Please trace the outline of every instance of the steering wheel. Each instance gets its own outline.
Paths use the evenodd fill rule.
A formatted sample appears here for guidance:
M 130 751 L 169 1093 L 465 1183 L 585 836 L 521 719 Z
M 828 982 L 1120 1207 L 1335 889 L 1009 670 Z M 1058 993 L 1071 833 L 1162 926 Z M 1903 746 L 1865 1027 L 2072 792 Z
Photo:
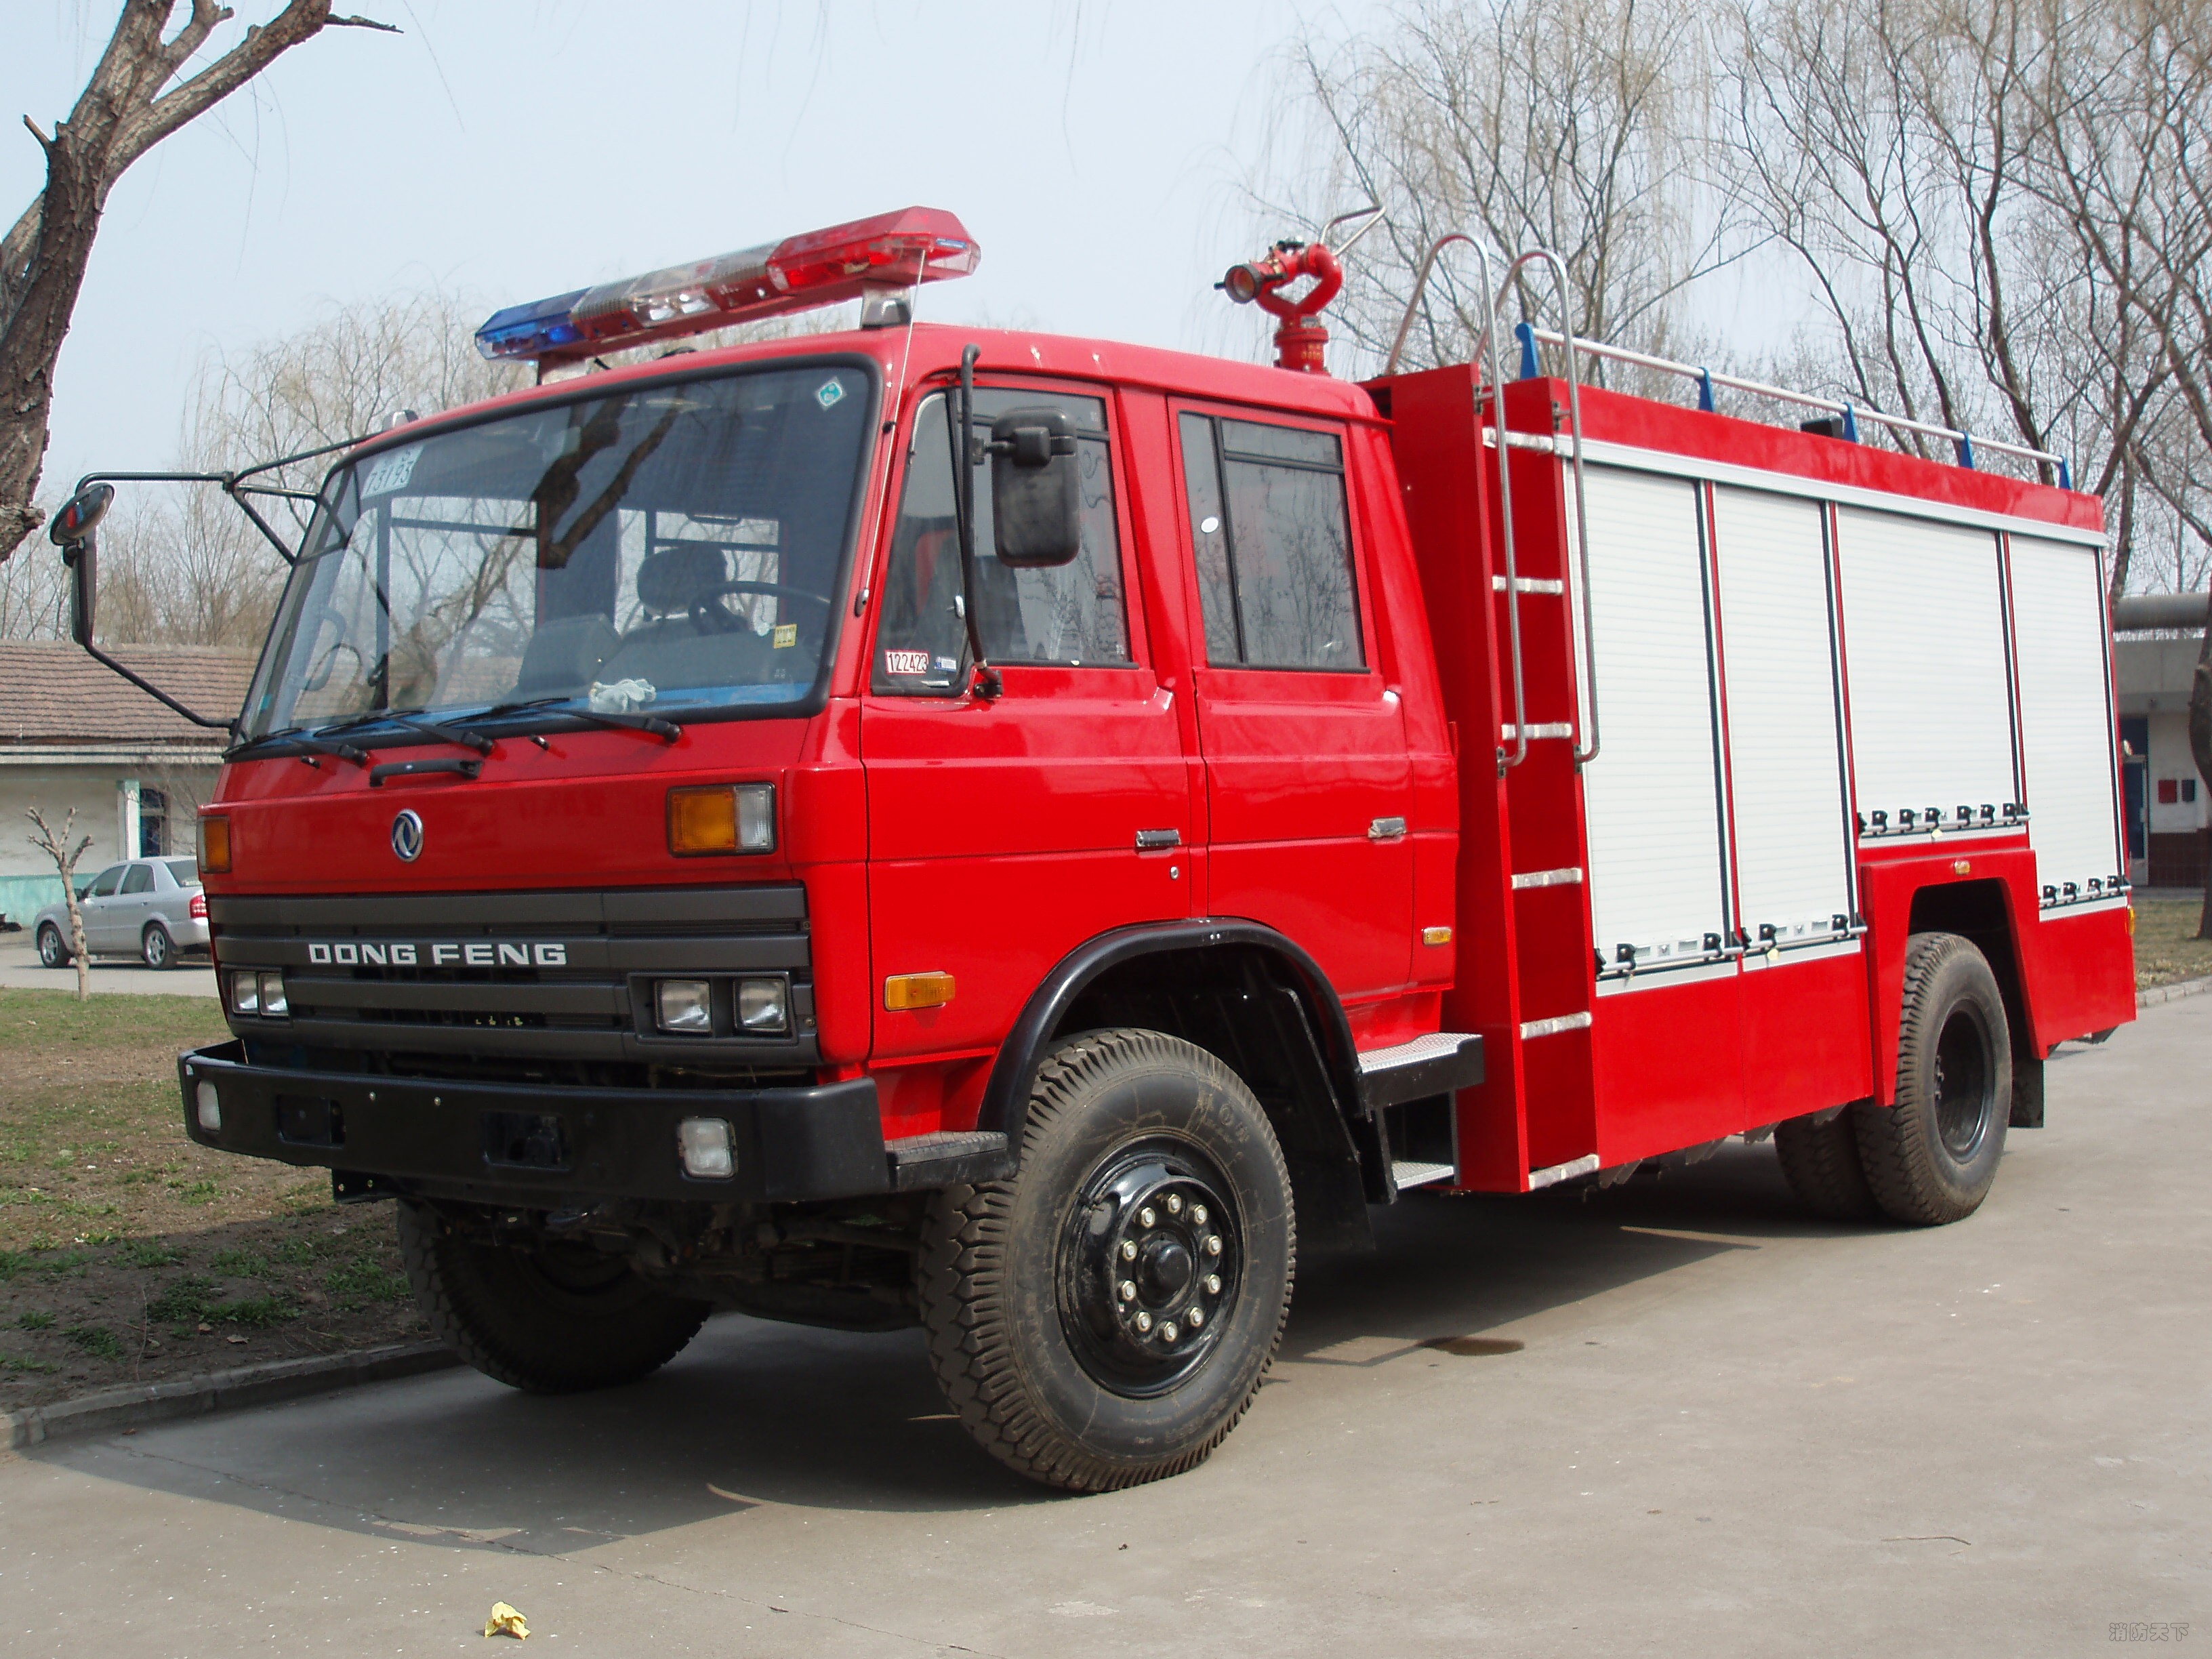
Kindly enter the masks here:
M 833 608 L 831 600 L 825 596 L 801 587 L 767 582 L 739 580 L 723 581 L 696 597 L 690 605 L 690 614 L 696 626 L 704 632 L 731 633 L 750 628 L 750 623 L 717 602 L 731 593 L 765 594 L 808 600 L 822 607 L 825 613 Z

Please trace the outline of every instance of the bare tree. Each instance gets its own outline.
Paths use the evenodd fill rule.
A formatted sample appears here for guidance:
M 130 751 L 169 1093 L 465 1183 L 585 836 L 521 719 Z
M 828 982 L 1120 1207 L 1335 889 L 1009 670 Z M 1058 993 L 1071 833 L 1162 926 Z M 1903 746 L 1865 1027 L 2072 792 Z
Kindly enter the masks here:
M 89 1000 L 88 963 L 82 917 L 73 878 L 76 863 L 92 842 L 89 835 L 80 838 L 72 848 L 68 840 L 74 829 L 75 809 L 71 807 L 58 835 L 52 830 L 37 807 L 32 807 L 26 811 L 35 830 L 27 840 L 53 860 L 61 878 L 70 931 L 70 955 L 76 971 L 78 1000 Z
M 23 120 L 46 155 L 45 185 L 0 242 L 0 560 L 7 559 L 42 517 L 33 503 L 47 441 L 54 368 L 70 325 L 107 197 L 114 184 L 141 155 L 256 76 L 280 55 L 328 27 L 390 27 L 357 17 L 333 17 L 329 0 L 292 0 L 267 24 L 251 27 L 237 45 L 187 78 L 178 78 L 233 12 L 210 0 L 191 0 L 189 15 L 173 34 L 164 35 L 177 0 L 126 0 L 109 43 L 69 117 L 47 135 L 27 115 Z
M 1333 204 L 1361 196 L 1387 209 L 1388 223 L 1361 246 L 1337 310 L 1342 331 L 1378 360 L 1395 333 L 1425 251 L 1449 230 L 1485 237 L 1501 252 L 1536 242 L 1558 252 L 1567 267 L 1573 325 L 1591 336 L 1661 350 L 1680 325 L 1680 302 L 1688 283 L 1726 262 L 1725 230 L 1698 185 L 1710 82 L 1705 5 L 1658 6 L 1647 0 L 1492 0 L 1470 6 L 1443 0 L 1408 0 L 1376 34 L 1334 47 L 1309 35 L 1290 61 L 1304 125 L 1293 134 L 1307 154 L 1279 185 L 1253 189 L 1258 201 L 1287 192 Z M 1433 276 L 1411 352 L 1416 363 L 1464 358 L 1484 323 L 1488 298 L 1448 262 Z M 1555 313 L 1555 299 L 1540 280 L 1524 297 Z

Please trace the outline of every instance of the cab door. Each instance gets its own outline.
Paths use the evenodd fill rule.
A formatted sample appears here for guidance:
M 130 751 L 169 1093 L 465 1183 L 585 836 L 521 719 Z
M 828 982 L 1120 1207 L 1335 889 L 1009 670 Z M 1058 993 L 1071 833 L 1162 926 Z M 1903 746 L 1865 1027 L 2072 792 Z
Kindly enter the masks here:
M 1313 955 L 1343 997 L 1383 995 L 1407 987 L 1412 975 L 1413 860 L 1407 831 L 1413 811 L 1413 779 L 1401 698 L 1378 671 L 1373 607 L 1347 505 L 1344 430 L 1320 422 L 1268 421 L 1186 407 L 1176 418 L 1196 588 L 1205 629 L 1204 665 L 1194 673 L 1209 818 L 1208 912 L 1249 919 L 1275 927 Z
M 862 704 L 861 744 L 868 796 L 871 940 L 877 1062 L 994 1048 L 1052 965 L 1088 939 L 1121 927 L 1189 915 L 1191 805 L 1174 698 L 1156 679 L 1144 639 L 1116 438 L 1105 398 L 1084 388 L 985 382 L 975 396 L 978 437 L 1005 411 L 1044 406 L 1068 413 L 1076 430 L 1083 487 L 1082 553 L 1065 568 L 1013 570 L 994 557 L 988 468 L 976 471 L 976 610 L 987 654 L 1003 678 L 1003 694 L 988 698 L 971 693 L 952 494 L 953 446 L 947 394 L 924 398 L 901 437 L 906 450 L 899 509 L 876 585 L 869 686 Z M 952 975 L 952 1000 L 923 1011 L 886 1007 L 884 981 L 920 972 Z

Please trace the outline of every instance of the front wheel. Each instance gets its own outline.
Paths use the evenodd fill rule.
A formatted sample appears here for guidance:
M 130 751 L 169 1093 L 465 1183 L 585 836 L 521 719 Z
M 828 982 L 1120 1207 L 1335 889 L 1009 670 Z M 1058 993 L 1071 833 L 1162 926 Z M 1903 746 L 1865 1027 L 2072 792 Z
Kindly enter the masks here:
M 53 923 L 46 923 L 39 929 L 37 939 L 38 954 L 42 965 L 50 969 L 58 969 L 70 966 L 71 955 L 64 943 L 59 930 Z
M 149 969 L 159 971 L 169 969 L 175 965 L 176 955 L 173 942 L 166 929 L 158 922 L 147 927 L 142 939 L 142 958 Z
M 1177 1474 L 1204 1460 L 1248 1409 L 1272 1358 L 1287 1313 L 1295 1268 L 1295 1224 L 1287 1168 L 1264 1110 L 1242 1081 L 1212 1054 L 1161 1033 L 1125 1029 L 1086 1034 L 1062 1044 L 1042 1065 L 1028 1107 L 1019 1166 L 1012 1180 L 951 1188 L 933 1195 L 925 1225 L 918 1290 L 933 1370 L 963 1425 L 1000 1462 L 1042 1483 L 1077 1492 L 1108 1491 Z
M 1896 1103 L 1887 1109 L 1866 1102 L 1850 1109 L 1866 1181 L 1881 1208 L 1897 1221 L 1931 1226 L 1964 1218 L 1979 1206 L 1993 1183 L 2002 1153 L 2013 1090 L 2010 1037 L 2002 993 L 1985 958 L 1972 942 L 1955 934 L 1914 934 L 1908 942 L 1901 1010 Z
M 463 1235 L 428 1207 L 403 1202 L 397 1208 L 402 1258 L 417 1301 L 434 1334 L 469 1364 L 495 1380 L 532 1393 L 563 1394 L 616 1385 L 641 1378 L 672 1358 L 695 1336 L 709 1310 L 708 1304 L 672 1295 L 641 1279 L 625 1261 L 576 1243 L 527 1249 L 489 1244 Z

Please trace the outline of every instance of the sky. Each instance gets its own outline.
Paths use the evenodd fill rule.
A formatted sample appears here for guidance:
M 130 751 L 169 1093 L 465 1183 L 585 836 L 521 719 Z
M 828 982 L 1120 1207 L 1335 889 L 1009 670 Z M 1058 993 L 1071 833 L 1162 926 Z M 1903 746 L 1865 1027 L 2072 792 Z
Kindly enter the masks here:
M 173 465 L 191 385 L 206 363 L 308 325 L 333 308 L 433 285 L 476 296 L 489 309 L 915 204 L 951 210 L 982 246 L 977 275 L 924 291 L 924 319 L 1042 328 L 1249 356 L 1262 352 L 1267 320 L 1211 291 L 1224 269 L 1296 227 L 1255 214 L 1246 194 L 1279 110 L 1285 50 L 1303 29 L 1339 38 L 1380 15 L 1372 0 L 1085 0 L 1083 4 L 801 0 L 747 5 L 569 0 L 342 0 L 339 8 L 399 25 L 404 35 L 331 29 L 282 58 L 265 76 L 143 157 L 112 194 L 60 365 L 43 496 L 55 496 L 82 472 Z M 116 14 L 113 1 L 17 0 L 0 70 L 0 115 L 64 118 L 95 61 Z M 41 180 L 38 146 L 12 118 L 0 143 L 0 207 L 12 219 Z M 219 50 L 281 0 L 231 0 L 240 15 L 213 43 Z M 1357 203 L 1296 204 L 1316 220 Z

